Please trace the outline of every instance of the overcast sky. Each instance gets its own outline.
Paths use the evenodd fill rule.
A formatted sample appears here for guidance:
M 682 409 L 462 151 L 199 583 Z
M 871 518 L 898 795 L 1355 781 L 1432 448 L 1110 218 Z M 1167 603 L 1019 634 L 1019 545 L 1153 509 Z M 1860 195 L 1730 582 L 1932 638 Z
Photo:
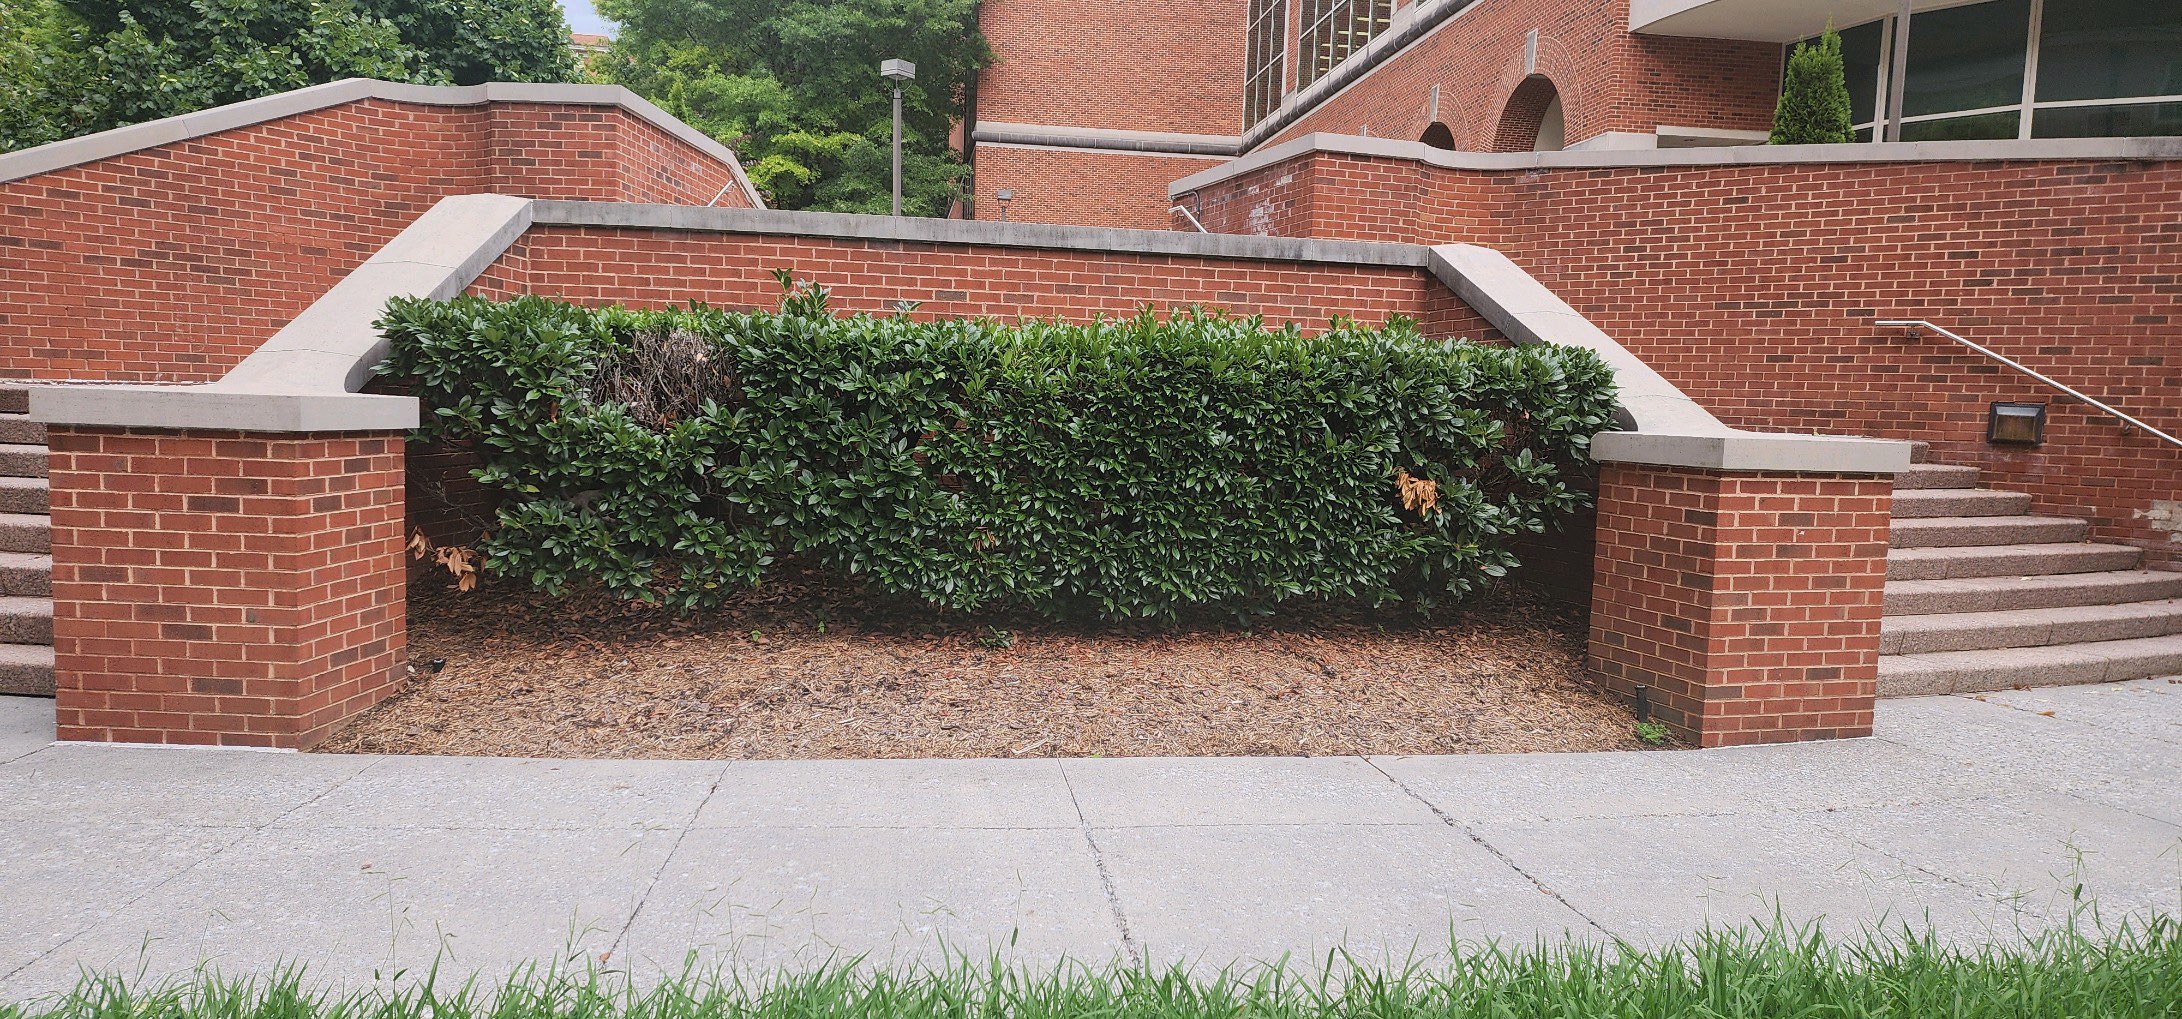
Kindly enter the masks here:
M 591 0 L 560 0 L 571 30 L 575 32 L 598 34 L 611 34 L 614 30 L 612 24 L 602 19 L 594 9 Z

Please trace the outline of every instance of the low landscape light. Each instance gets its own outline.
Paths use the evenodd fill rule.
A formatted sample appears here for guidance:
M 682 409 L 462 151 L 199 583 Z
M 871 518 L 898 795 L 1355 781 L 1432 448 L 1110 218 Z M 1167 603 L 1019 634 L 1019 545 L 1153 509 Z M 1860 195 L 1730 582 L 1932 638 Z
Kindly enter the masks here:
M 1993 402 L 1990 406 L 1988 430 L 1988 443 L 2036 446 L 2042 444 L 2048 404 L 2021 402 Z

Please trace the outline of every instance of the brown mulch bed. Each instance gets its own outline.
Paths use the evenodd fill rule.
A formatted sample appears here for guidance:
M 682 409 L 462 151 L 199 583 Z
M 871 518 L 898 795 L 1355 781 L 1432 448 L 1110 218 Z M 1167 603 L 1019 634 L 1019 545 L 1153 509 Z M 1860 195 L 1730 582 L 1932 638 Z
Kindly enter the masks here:
M 1426 623 L 1405 610 L 1297 609 L 1250 625 L 1085 629 L 1017 617 L 964 620 L 919 609 L 875 608 L 854 593 L 793 581 L 692 620 L 590 597 L 552 602 L 502 583 L 460 595 L 420 582 L 409 603 L 412 681 L 401 693 L 348 725 L 320 749 L 330 752 L 622 758 L 831 758 L 1419 754 L 1634 749 L 1631 714 L 1581 680 L 1583 638 L 1579 622 L 1557 609 L 1503 594 Z

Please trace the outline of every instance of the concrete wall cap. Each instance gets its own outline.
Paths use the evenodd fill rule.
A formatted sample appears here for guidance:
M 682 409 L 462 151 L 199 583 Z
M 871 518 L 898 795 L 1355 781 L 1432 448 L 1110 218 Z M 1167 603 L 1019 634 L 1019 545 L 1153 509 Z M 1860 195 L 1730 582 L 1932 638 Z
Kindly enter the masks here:
M 973 134 L 973 141 L 984 143 L 1080 148 L 1085 149 L 1233 157 L 1241 152 L 1240 139 L 1234 136 L 1120 130 L 980 121 Z
M 1048 225 L 1044 224 L 594 202 L 536 201 L 533 222 L 543 226 L 630 228 L 704 232 L 757 234 L 895 242 L 1042 249 L 1146 255 L 1422 268 L 1427 264 L 1428 249 L 1414 245 Z
M 1250 152 L 1230 162 L 1179 179 L 1169 186 L 1170 198 L 1179 197 L 1264 168 L 1319 154 L 1403 160 L 1445 169 L 1491 171 L 1837 164 L 2028 161 L 2168 161 L 2182 159 L 2182 137 L 2158 137 L 1911 142 L 1784 146 L 1758 145 L 1504 153 L 1459 152 L 1440 149 L 1412 141 L 1314 133 Z
M 78 386 L 37 388 L 31 395 L 31 416 L 48 423 L 162 429 L 231 429 L 256 432 L 320 432 L 409 429 L 419 423 L 418 403 L 413 398 L 358 394 L 385 355 L 385 342 L 372 324 L 390 299 L 405 296 L 447 299 L 461 293 L 531 225 L 532 200 L 499 195 L 464 195 L 442 199 L 215 383 L 188 386 Z
M 755 209 L 765 205 L 732 150 L 619 85 L 497 82 L 471 86 L 431 86 L 352 78 L 52 143 L 0 156 L 0 184 L 132 152 L 370 99 L 435 106 L 468 106 L 499 102 L 617 106 L 729 166 L 734 180 Z
M 1907 443 L 1848 437 L 1753 433 L 1729 427 L 1498 251 L 1460 244 L 1430 248 L 1430 269 L 1438 279 L 1513 342 L 1554 344 L 1592 350 L 1614 371 L 1618 394 L 1617 421 L 1625 430 L 1594 435 L 1591 454 L 1600 461 L 1752 472 L 1891 473 L 1908 468 L 1911 450 Z

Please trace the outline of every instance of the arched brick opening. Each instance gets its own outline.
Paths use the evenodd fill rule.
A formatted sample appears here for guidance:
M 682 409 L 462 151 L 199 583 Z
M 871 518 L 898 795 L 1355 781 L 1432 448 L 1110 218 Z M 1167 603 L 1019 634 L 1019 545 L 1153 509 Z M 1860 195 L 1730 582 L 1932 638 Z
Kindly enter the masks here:
M 1424 145 L 1443 150 L 1453 150 L 1457 148 L 1452 131 L 1445 123 L 1434 122 L 1426 128 L 1419 139 Z
M 1507 102 L 1495 133 L 1493 150 L 1497 152 L 1517 152 L 1561 149 L 1565 132 L 1559 89 L 1545 75 L 1533 74 L 1518 84 Z

